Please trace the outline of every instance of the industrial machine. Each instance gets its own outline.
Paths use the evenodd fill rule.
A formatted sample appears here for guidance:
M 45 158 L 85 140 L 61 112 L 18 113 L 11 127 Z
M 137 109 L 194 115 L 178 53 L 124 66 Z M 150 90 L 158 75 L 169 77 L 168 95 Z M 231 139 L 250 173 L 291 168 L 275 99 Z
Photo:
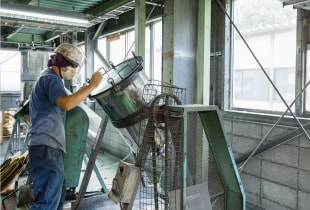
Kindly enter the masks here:
M 245 197 L 239 175 L 231 152 L 226 142 L 218 113 L 217 107 L 209 107 L 200 105 L 182 106 L 182 102 L 185 98 L 185 89 L 157 81 L 148 81 L 142 66 L 143 59 L 133 53 L 133 57 L 115 66 L 111 63 L 112 68 L 107 70 L 103 68 L 100 70 L 104 77 L 100 85 L 90 94 L 90 98 L 95 99 L 103 109 L 114 126 L 120 131 L 125 141 L 132 149 L 136 161 L 134 166 L 123 162 L 119 164 L 109 196 L 116 203 L 120 202 L 123 209 L 132 209 L 135 202 L 139 202 L 139 209 L 198 209 L 202 206 L 207 209 L 245 209 Z M 189 148 L 192 156 L 188 156 L 187 148 Z M 189 118 L 193 124 L 188 124 Z
M 89 158 L 76 200 L 72 204 L 72 209 L 82 209 L 82 202 L 93 170 L 97 170 L 95 163 L 109 118 L 114 127 L 118 129 L 124 140 L 132 150 L 135 160 L 135 165 L 120 160 L 110 191 L 105 186 L 102 180 L 100 181 L 105 194 L 116 203 L 120 203 L 122 209 L 131 209 L 135 206 L 140 209 L 245 209 L 245 196 L 242 185 L 231 150 L 227 144 L 217 106 L 191 105 L 183 105 L 187 90 L 176 86 L 157 81 L 148 80 L 142 65 L 143 61 L 141 57 L 133 54 L 133 57 L 115 66 L 111 63 L 111 69 L 100 68 L 104 78 L 100 85 L 90 94 L 89 98 L 96 100 L 108 117 L 102 119 L 86 106 L 82 104 L 66 116 L 73 118 L 66 123 L 66 138 L 75 140 L 79 137 L 81 146 L 72 148 L 72 156 L 65 165 L 70 166 L 72 162 L 77 161 L 73 166 L 78 167 L 69 170 L 67 179 L 72 181 L 76 186 L 79 176 L 82 159 L 86 151 Z M 89 146 L 86 140 L 92 139 Z M 81 126 L 81 130 L 76 128 Z

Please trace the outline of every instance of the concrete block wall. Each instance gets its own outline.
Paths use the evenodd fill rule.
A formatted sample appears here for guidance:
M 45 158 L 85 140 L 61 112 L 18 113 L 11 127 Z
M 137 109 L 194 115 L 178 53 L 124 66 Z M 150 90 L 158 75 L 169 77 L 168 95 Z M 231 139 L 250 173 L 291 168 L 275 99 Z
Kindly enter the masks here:
M 240 176 L 245 190 L 247 202 L 255 206 L 259 209 L 282 209 L 310 209 L 310 143 L 304 134 L 293 139 L 286 143 L 253 158 L 248 162 Z M 274 124 L 268 124 L 256 122 L 251 122 L 232 119 L 223 119 L 223 124 L 228 143 L 232 149 L 235 159 L 253 150 L 271 128 Z M 277 126 L 270 135 L 270 138 L 282 136 L 292 131 L 296 127 Z
M 240 174 L 246 195 L 247 202 L 258 209 L 298 209 L 302 210 L 310 209 L 310 142 L 306 139 L 305 135 L 301 135 L 284 144 L 251 159 L 245 167 L 242 173 Z M 235 159 L 253 150 L 256 146 L 271 128 L 274 124 L 269 124 L 250 121 L 245 121 L 225 118 L 222 120 L 228 144 L 232 149 Z M 104 138 L 102 146 L 102 150 L 122 159 L 126 156 L 131 153 L 131 149 L 123 139 L 117 129 L 109 122 Z M 287 134 L 297 127 L 277 126 L 273 131 L 269 138 L 279 137 Z M 104 118 L 105 114 L 100 106 L 96 105 L 95 111 Z M 133 158 L 131 155 L 126 161 L 133 162 Z

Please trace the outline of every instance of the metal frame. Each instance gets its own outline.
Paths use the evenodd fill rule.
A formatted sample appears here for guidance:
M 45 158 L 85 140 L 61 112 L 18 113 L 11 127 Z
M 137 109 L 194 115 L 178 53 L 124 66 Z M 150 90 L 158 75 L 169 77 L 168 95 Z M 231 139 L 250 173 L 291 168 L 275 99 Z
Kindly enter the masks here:
M 83 199 L 86 192 L 87 187 L 90 179 L 91 177 L 92 171 L 95 164 L 96 159 L 99 152 L 101 143 L 103 139 L 104 134 L 107 126 L 108 118 L 107 116 L 105 119 L 106 120 L 102 120 L 100 125 L 99 130 L 97 134 L 96 140 L 91 152 L 90 156 L 85 173 L 83 177 L 82 183 L 76 201 L 72 203 L 72 209 L 78 209 L 79 205 Z
M 217 106 L 211 106 L 199 105 L 194 105 L 166 106 L 165 117 L 177 117 L 182 119 L 183 132 L 182 135 L 183 140 L 182 149 L 183 154 L 182 157 L 182 168 L 183 174 L 181 194 L 181 209 L 185 209 L 186 205 L 186 180 L 187 170 L 186 172 L 187 164 L 187 135 L 188 113 L 193 112 L 197 112 L 199 115 L 210 146 L 210 148 L 215 158 L 216 164 L 224 186 L 225 194 L 225 209 L 241 209 L 245 210 L 246 206 L 246 201 L 244 189 L 233 157 L 231 149 L 227 146 L 225 135 L 222 128 L 222 123 L 218 113 L 219 111 Z
M 9 157 L 9 153 L 10 151 L 12 156 L 17 151 L 25 152 L 26 146 L 27 148 L 28 136 L 28 130 L 24 139 L 24 140 L 22 148 L 20 147 L 21 139 L 20 122 L 22 118 L 19 117 L 21 116 L 17 116 L 15 120 L 10 138 L 7 149 L 5 154 L 4 159 L 5 160 Z M 28 125 L 29 125 L 27 122 L 25 123 Z M 17 147 L 19 148 L 16 148 Z

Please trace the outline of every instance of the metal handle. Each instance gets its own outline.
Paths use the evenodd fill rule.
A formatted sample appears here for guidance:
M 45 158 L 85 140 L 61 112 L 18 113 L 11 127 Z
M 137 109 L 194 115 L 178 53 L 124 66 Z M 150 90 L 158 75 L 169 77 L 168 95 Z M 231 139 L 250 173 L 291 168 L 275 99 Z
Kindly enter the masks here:
M 136 56 L 134 51 L 132 51 L 132 54 L 136 62 L 137 68 L 136 66 L 137 71 L 141 71 L 143 68 L 141 64 L 143 62 L 138 62 L 138 57 Z
M 100 71 L 102 68 L 105 72 L 105 75 L 107 73 L 106 69 L 104 67 L 100 67 L 96 72 Z M 86 82 L 89 83 L 90 83 L 90 79 L 88 78 L 86 78 Z

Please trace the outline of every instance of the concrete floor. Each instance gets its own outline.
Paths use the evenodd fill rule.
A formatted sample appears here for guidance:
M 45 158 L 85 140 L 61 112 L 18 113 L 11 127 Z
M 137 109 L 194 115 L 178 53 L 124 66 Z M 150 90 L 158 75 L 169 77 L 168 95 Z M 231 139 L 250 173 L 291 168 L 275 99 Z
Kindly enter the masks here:
M 98 209 L 103 210 L 117 210 L 121 209 L 120 204 L 116 204 L 108 198 L 107 193 L 103 193 L 103 188 L 100 183 L 95 172 L 93 170 L 91 175 L 84 199 L 80 199 L 78 210 L 94 210 Z M 118 167 L 120 159 L 110 154 L 106 153 L 99 152 L 96 161 L 96 165 L 100 173 L 100 176 L 109 192 L 112 187 L 112 182 L 115 176 L 116 171 Z M 133 206 L 133 210 L 140 209 L 155 209 L 154 204 L 154 198 L 152 197 L 153 191 L 152 187 L 149 186 L 145 189 L 143 189 L 143 193 L 141 199 L 140 197 L 139 188 L 135 198 Z M 23 208 L 16 208 L 17 202 L 16 200 L 17 194 L 13 194 L 5 199 L 5 206 L 6 210 L 27 210 L 27 207 Z M 5 161 L 5 156 L 9 143 L 9 137 L 4 137 L 3 143 L 1 145 L 1 156 L 0 160 L 1 164 Z M 83 161 L 80 174 L 79 183 L 74 192 L 79 192 L 84 175 L 86 170 L 87 164 Z M 20 176 L 18 182 L 17 187 L 19 187 L 25 183 L 29 174 L 25 174 Z M 63 210 L 68 210 L 72 209 L 72 206 L 75 200 L 66 200 Z M 24 135 L 21 139 L 20 149 L 22 148 Z M 1 195 L 1 201 L 7 195 Z M 12 155 L 16 153 L 9 153 L 8 158 L 12 156 Z M 164 202 L 159 198 L 162 206 Z M 1 203 L 1 205 L 0 210 L 4 209 Z
M 114 203 L 113 201 L 108 198 L 107 193 L 102 193 L 102 187 L 97 177 L 95 172 L 93 170 L 88 186 L 87 184 L 86 197 L 80 201 L 79 209 L 92 210 L 96 209 L 105 210 L 117 210 L 121 209 L 119 205 Z M 96 165 L 99 169 L 100 175 L 107 189 L 110 190 L 112 186 L 112 182 L 119 164 L 120 159 L 110 154 L 100 152 L 97 157 L 96 161 Z M 14 195 L 6 199 L 5 202 L 6 209 L 9 210 L 13 209 L 20 210 L 29 209 L 27 208 L 16 208 L 16 196 Z M 2 165 L 6 153 L 9 142 L 9 137 L 4 137 L 3 143 L 0 146 L 1 147 L 0 154 L 0 162 Z M 78 186 L 76 187 L 75 192 L 79 191 L 85 172 L 87 166 L 84 160 L 81 169 L 80 177 Z M 134 203 L 133 209 L 141 209 L 140 206 L 141 201 L 145 201 L 144 198 L 140 200 L 139 189 Z M 71 206 L 75 200 L 67 200 L 64 206 L 64 210 L 72 209 Z M 19 183 L 24 183 L 28 175 L 25 175 L 20 177 Z M 246 209 L 257 210 L 262 210 L 254 206 L 247 205 Z M 2 203 L 1 205 L 0 210 L 3 210 Z M 1 200 L 6 196 L 1 196 Z M 150 207 L 149 209 L 154 209 L 156 208 Z M 22 148 L 22 144 L 21 142 L 20 148 Z M 20 141 L 23 142 L 23 137 Z M 13 155 L 10 154 L 9 157 Z

